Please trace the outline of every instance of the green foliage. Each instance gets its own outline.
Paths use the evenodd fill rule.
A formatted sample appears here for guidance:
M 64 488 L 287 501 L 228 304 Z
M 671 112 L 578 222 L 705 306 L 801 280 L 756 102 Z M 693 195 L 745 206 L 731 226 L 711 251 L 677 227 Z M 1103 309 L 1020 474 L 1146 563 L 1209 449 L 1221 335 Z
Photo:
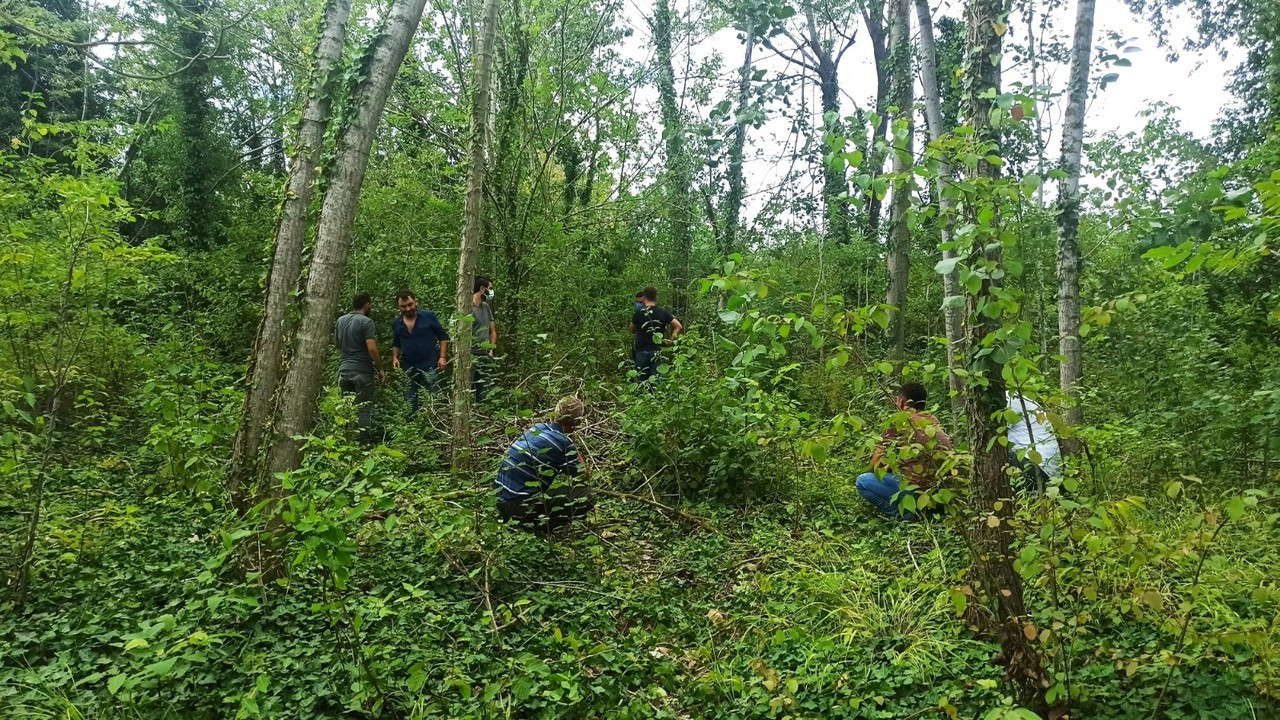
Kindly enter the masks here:
M 317 6 L 234 2 L 227 6 L 82 9 L 62 2 L 6 9 L 17 21 L 70 40 L 91 40 L 104 27 L 134 40 L 107 53 L 35 37 L 13 24 L 0 33 L 0 122 L 9 134 L 0 161 L 0 688 L 3 717 L 1029 718 L 1009 693 L 974 595 L 971 551 L 962 538 L 971 462 L 961 418 L 948 417 L 941 307 L 965 303 L 987 325 L 962 376 L 976 387 L 998 376 L 1057 415 L 1054 210 L 1038 200 L 1058 174 L 1032 175 L 1035 112 L 1052 99 L 1044 87 L 987 92 L 999 145 L 963 128 L 913 160 L 911 173 L 931 180 L 944 158 L 961 174 L 948 190 L 955 214 L 913 206 L 906 361 L 888 361 L 882 247 L 874 237 L 835 246 L 822 233 L 823 198 L 801 178 L 848 170 L 855 197 L 884 199 L 894 180 L 873 167 L 907 128 L 874 138 L 878 115 L 808 117 L 789 78 L 754 70 L 745 118 L 734 117 L 718 55 L 690 67 L 677 100 L 691 186 L 677 189 L 661 179 L 663 136 L 642 100 L 653 70 L 630 51 L 631 22 L 615 4 L 548 2 L 505 6 L 480 271 L 496 278 L 500 390 L 475 419 L 479 473 L 447 475 L 449 401 L 435 396 L 421 417 L 402 421 L 396 386 L 378 391 L 385 445 L 355 446 L 351 404 L 329 389 L 299 469 L 281 478 L 281 491 L 243 516 L 227 507 L 220 487 L 239 403 L 298 93 L 294 56 Z M 1100 134 L 1090 148 L 1090 206 L 1082 218 L 1086 456 L 1038 498 L 1019 497 L 1007 521 L 1028 610 L 1023 630 L 1050 670 L 1049 702 L 1070 701 L 1073 716 L 1108 719 L 1276 717 L 1280 520 L 1273 485 L 1280 459 L 1280 292 L 1274 251 L 1280 216 L 1278 136 L 1217 148 L 1183 133 L 1171 108 L 1154 107 L 1142 132 Z M 398 78 L 361 199 L 346 288 L 371 292 L 385 353 L 394 291 L 406 286 L 445 321 L 452 312 L 464 169 L 470 8 L 437 3 Z M 604 495 L 584 526 L 547 541 L 499 525 L 487 487 L 505 444 L 567 393 L 586 399 L 589 418 L 578 439 L 601 487 L 705 516 L 715 532 L 635 501 Z M 923 381 L 959 449 L 943 456 L 944 482 L 926 498 L 958 511 L 925 524 L 888 524 L 853 489 L 883 429 L 903 423 L 886 402 L 902 379 Z M 741 254 L 717 259 L 724 204 L 720 159 L 738 119 L 756 130 L 793 115 L 799 147 L 739 234 Z M 631 296 L 655 284 L 664 304 L 687 291 L 686 332 L 665 354 L 658 383 L 643 387 L 627 376 Z M 966 27 L 940 21 L 945 126 L 960 125 Z M 771 2 L 750 8 L 757 36 L 804 18 L 800 8 Z M 673 189 L 703 198 L 687 238 L 671 231 Z M 336 97 L 342 119 L 367 57 L 348 51 Z M 197 74 L 178 76 L 174 44 L 211 51 Z M 938 273 L 957 270 L 967 295 L 944 298 Z M 938 263 L 937 237 L 947 223 L 958 257 Z M 674 36 L 703 30 L 697 15 L 670 18 Z M 30 576 L 24 603 L 12 599 L 18 569 Z M 887 451 L 892 463 L 923 451 L 910 444 Z M 258 564 L 279 547 L 281 567 Z

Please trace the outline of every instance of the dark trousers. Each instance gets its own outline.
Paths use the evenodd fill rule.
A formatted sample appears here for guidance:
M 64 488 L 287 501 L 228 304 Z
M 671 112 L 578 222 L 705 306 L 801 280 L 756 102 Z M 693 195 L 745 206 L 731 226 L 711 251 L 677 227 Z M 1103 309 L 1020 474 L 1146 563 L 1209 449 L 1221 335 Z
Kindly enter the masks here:
M 595 501 L 589 487 L 578 485 L 552 487 L 536 495 L 498 502 L 498 511 L 503 520 L 519 528 L 542 534 L 546 534 L 566 526 L 576 519 L 582 518 L 594 507 Z
M 411 414 L 416 414 L 420 406 L 420 390 L 425 389 L 432 394 L 440 390 L 439 374 L 436 366 L 415 366 L 404 366 L 406 381 L 404 392 L 405 401 L 409 405 Z
M 1049 478 L 1042 468 L 1029 458 L 1019 459 L 1016 450 L 1009 449 L 1009 465 L 1022 471 L 1011 479 L 1014 489 L 1023 492 L 1032 492 L 1041 493 L 1047 485 Z
M 639 349 L 634 352 L 634 360 L 640 382 L 645 382 L 653 378 L 657 377 L 657 369 L 660 363 L 660 350 L 656 349 Z
M 494 359 L 486 354 L 483 355 L 473 355 L 471 370 L 471 388 L 474 398 L 474 402 L 479 403 L 483 401 L 492 382 Z
M 357 411 L 357 417 L 362 439 L 371 440 L 373 431 L 373 402 L 376 391 L 375 377 L 371 374 L 351 371 L 340 371 L 338 378 L 339 390 L 345 395 L 353 395 Z

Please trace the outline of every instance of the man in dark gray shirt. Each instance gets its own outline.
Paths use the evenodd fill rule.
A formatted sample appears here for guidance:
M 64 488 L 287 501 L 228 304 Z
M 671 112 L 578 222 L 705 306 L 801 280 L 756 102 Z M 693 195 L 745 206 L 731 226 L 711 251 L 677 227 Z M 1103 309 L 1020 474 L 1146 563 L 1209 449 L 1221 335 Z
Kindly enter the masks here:
M 336 321 L 335 338 L 340 351 L 340 360 L 338 378 L 341 393 L 354 395 L 358 411 L 358 421 L 362 437 L 366 441 L 372 440 L 372 403 L 376 390 L 375 380 L 384 382 L 386 377 L 377 345 L 374 322 L 369 316 L 372 309 L 371 296 L 367 293 L 359 293 L 353 299 L 352 310 Z
M 492 281 L 487 276 L 477 276 L 474 281 L 471 313 L 473 320 L 472 330 L 473 336 L 471 348 L 472 355 L 471 386 L 476 403 L 483 401 L 492 379 L 494 356 L 498 338 L 493 313 L 487 301 L 493 297 Z

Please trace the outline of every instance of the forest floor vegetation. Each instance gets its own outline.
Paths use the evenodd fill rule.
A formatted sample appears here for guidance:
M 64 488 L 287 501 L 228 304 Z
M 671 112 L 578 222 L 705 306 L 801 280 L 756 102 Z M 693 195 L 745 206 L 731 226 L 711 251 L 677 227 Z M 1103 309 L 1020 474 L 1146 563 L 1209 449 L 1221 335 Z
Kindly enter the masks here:
M 796 718 L 1017 717 L 992 658 L 999 649 L 968 625 L 955 596 L 968 561 L 964 544 L 947 521 L 900 523 L 885 519 L 858 498 L 843 463 L 777 470 L 790 475 L 790 496 L 686 502 L 683 509 L 709 519 L 713 532 L 641 504 L 604 496 L 586 524 L 547 541 L 499 525 L 486 479 L 471 494 L 441 467 L 441 448 L 418 441 L 414 433 L 432 433 L 430 418 L 392 433 L 387 445 L 364 451 L 335 433 L 312 441 L 305 466 L 288 481 L 287 581 L 265 587 L 237 567 L 256 535 L 210 492 L 156 492 L 157 477 L 126 456 L 106 456 L 66 469 L 50 503 L 51 523 L 26 607 L 0 619 L 0 714 L 13 718 L 208 717 L 449 717 Z M 1265 592 L 1280 561 L 1280 530 L 1274 512 L 1250 512 L 1220 530 L 1201 564 L 1204 513 L 1190 504 L 1168 502 L 1132 502 L 1080 540 L 1093 550 L 1077 567 L 1059 569 L 1068 599 L 1054 606 L 1035 572 L 1025 571 L 1042 635 L 1054 633 L 1077 717 L 1146 719 L 1167 681 L 1161 718 L 1257 718 L 1277 716 L 1277 597 Z M 595 482 L 641 495 L 654 488 L 626 486 L 616 428 L 606 420 L 584 441 L 603 471 Z M 1191 630 L 1179 644 L 1182 618 L 1191 617 Z

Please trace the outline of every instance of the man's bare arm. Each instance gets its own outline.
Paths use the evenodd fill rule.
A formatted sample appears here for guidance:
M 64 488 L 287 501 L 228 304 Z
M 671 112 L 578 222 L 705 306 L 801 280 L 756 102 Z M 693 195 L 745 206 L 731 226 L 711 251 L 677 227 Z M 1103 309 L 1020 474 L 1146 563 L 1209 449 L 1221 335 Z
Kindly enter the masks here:
M 374 363 L 376 369 L 380 379 L 385 380 L 386 375 L 379 350 L 375 339 L 369 338 L 366 342 L 366 347 L 369 354 Z

